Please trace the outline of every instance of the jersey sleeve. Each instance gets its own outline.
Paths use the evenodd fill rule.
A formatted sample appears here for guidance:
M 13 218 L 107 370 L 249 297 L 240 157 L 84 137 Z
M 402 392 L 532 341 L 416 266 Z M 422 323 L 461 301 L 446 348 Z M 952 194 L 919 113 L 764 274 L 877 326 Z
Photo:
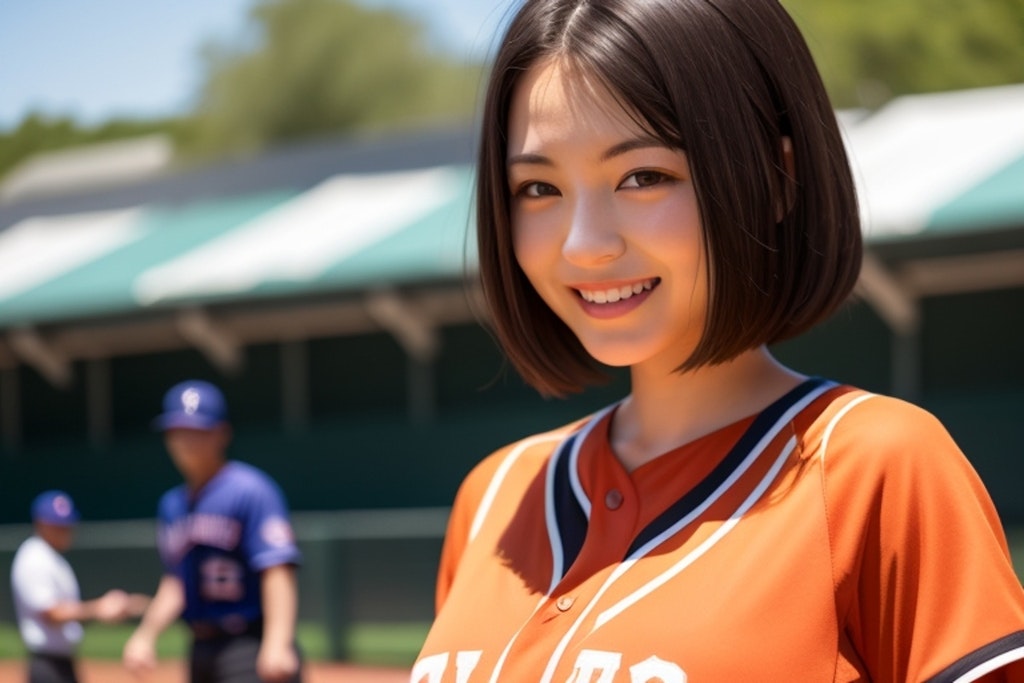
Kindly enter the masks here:
M 57 605 L 59 601 L 58 587 L 46 563 L 39 553 L 29 551 L 19 555 L 12 569 L 12 589 L 24 606 L 36 613 L 41 613 Z
M 435 613 L 440 612 L 442 606 L 446 600 L 464 550 L 470 539 L 472 522 L 480 501 L 481 493 L 477 484 L 480 479 L 479 470 L 474 470 L 462 483 L 457 494 L 447 523 L 438 570 L 435 594 Z
M 252 481 L 246 494 L 242 515 L 243 537 L 243 549 L 249 566 L 256 571 L 261 571 L 274 566 L 285 564 L 298 564 L 302 557 L 297 547 L 284 496 L 278 486 L 265 475 Z
M 484 521 L 477 516 L 486 515 L 498 493 L 495 487 L 499 488 L 510 468 L 521 461 L 520 456 L 534 446 L 540 447 L 531 460 L 534 464 L 527 469 L 531 481 L 534 470 L 530 467 L 542 466 L 558 443 L 587 420 L 589 416 L 557 429 L 530 437 L 508 445 L 492 453 L 473 468 L 463 481 L 456 496 L 449 519 L 443 544 L 435 593 L 435 610 L 439 613 L 453 583 L 464 553 L 478 530 L 474 528 Z M 541 460 L 534 459 L 539 454 Z
M 1024 658 L 1024 592 L 1012 566 L 1001 522 L 979 477 L 939 421 L 925 411 L 895 399 L 873 397 L 852 408 L 836 428 L 826 451 L 826 492 L 830 529 L 838 573 L 837 606 L 846 634 L 874 682 L 927 681 L 937 683 L 988 680 L 1024 681 L 1020 660 Z
M 158 502 L 157 511 L 156 538 L 157 550 L 164 573 L 183 578 L 183 569 L 181 565 L 181 559 L 182 549 L 186 541 L 184 527 L 180 524 L 175 524 L 174 507 L 179 504 L 180 493 L 173 489 L 164 494 Z

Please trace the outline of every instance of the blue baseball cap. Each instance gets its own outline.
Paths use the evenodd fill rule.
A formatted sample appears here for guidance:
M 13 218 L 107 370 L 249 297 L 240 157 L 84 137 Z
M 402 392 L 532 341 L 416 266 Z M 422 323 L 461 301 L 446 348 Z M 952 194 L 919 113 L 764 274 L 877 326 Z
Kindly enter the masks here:
M 34 500 L 31 507 L 31 514 L 34 522 L 41 522 L 58 526 L 71 526 L 77 523 L 81 517 L 72 499 L 66 492 L 58 490 L 49 490 L 38 495 Z
M 153 420 L 154 428 L 161 431 L 176 428 L 182 428 L 204 430 L 212 430 L 227 421 L 227 408 L 223 394 L 214 384 L 200 380 L 187 380 L 174 386 L 166 392 L 163 401 L 163 413 Z

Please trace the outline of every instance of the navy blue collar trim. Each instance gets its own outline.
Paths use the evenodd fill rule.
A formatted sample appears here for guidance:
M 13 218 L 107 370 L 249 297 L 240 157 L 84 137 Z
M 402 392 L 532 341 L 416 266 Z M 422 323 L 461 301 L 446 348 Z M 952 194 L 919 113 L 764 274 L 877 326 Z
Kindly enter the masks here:
M 771 404 L 755 418 L 754 422 L 742 435 L 722 462 L 685 495 L 645 527 L 633 542 L 626 554 L 626 559 L 688 514 L 709 497 L 740 465 L 764 436 L 793 405 L 829 381 L 819 378 L 809 378 Z M 556 458 L 554 480 L 552 484 L 555 518 L 562 549 L 562 578 L 579 555 L 587 535 L 588 515 L 573 492 L 570 479 L 573 447 L 582 434 L 578 431 L 563 440 L 554 456 Z
M 821 378 L 809 378 L 762 411 L 727 455 L 701 482 L 654 520 L 636 537 L 625 555 L 626 560 L 643 546 L 689 514 L 706 499 L 735 471 L 764 436 L 792 406 L 829 381 Z M 574 493 L 571 482 L 572 451 L 582 432 L 576 432 L 563 440 L 554 456 L 556 460 L 552 492 L 557 530 L 561 543 L 563 558 L 563 577 L 581 552 L 588 528 L 588 516 Z
M 563 554 L 562 573 L 563 577 L 578 556 L 584 542 L 588 526 L 588 517 L 573 491 L 570 479 L 570 465 L 573 460 L 571 456 L 574 445 L 580 436 L 578 431 L 565 439 L 556 454 L 557 459 L 553 485 L 555 516 Z
M 1024 631 L 1019 631 L 1002 638 L 969 654 L 926 681 L 926 683 L 953 683 L 974 669 L 992 660 L 1013 650 L 1024 647 Z
M 742 463 L 761 439 L 767 434 L 788 409 L 828 381 L 820 378 L 811 378 L 806 380 L 763 410 L 722 461 L 697 485 L 644 528 L 635 539 L 628 550 L 624 559 L 629 558 L 639 549 L 658 536 L 689 514 L 712 494 Z

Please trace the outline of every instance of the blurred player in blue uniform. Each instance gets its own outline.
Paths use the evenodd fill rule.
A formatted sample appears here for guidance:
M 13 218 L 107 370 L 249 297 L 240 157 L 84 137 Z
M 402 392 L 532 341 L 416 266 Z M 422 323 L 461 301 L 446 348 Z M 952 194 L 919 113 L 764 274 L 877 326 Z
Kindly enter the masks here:
M 227 460 L 226 453 L 232 435 L 223 394 L 211 383 L 190 379 L 171 388 L 164 397 L 163 412 L 154 423 L 164 434 L 167 451 L 186 482 L 164 493 L 158 508 L 158 547 L 165 570 L 155 597 L 123 651 L 124 666 L 138 673 L 156 666 L 155 646 L 160 633 L 181 616 L 193 634 L 190 667 L 191 683 L 289 683 L 301 681 L 301 663 L 295 643 L 297 592 L 295 568 L 300 559 L 290 525 L 286 503 L 278 485 L 263 472 L 247 464 Z

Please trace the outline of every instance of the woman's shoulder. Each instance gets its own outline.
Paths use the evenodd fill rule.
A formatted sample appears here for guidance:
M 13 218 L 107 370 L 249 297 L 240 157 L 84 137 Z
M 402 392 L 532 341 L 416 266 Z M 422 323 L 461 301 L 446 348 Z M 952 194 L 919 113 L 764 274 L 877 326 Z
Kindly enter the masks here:
M 936 416 L 921 406 L 899 398 L 848 387 L 846 392 L 833 402 L 834 409 L 827 416 L 829 420 L 827 427 L 834 434 L 844 434 L 864 444 L 879 447 L 902 447 L 913 444 L 920 444 L 935 440 L 945 441 L 949 439 L 948 431 Z
M 817 420 L 818 434 L 817 454 L 827 463 L 839 463 L 845 461 L 864 472 L 871 468 L 913 470 L 922 469 L 935 470 L 948 465 L 960 469 L 965 458 L 944 424 L 927 409 L 903 399 L 847 387 L 830 404 Z

